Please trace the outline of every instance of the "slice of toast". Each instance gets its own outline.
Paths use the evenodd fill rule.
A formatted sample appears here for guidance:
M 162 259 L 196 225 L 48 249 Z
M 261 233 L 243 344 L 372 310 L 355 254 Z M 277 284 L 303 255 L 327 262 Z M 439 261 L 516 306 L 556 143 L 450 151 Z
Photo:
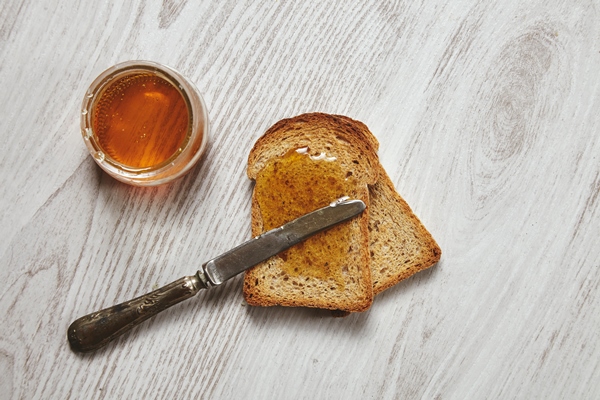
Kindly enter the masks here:
M 255 180 L 252 202 L 252 232 L 254 236 L 331 202 L 342 196 L 349 196 L 366 202 L 367 210 L 352 220 L 329 229 L 247 271 L 244 280 L 244 296 L 249 305 L 269 306 L 274 305 L 313 307 L 353 312 L 366 310 L 371 306 L 373 296 L 370 263 L 368 225 L 369 221 L 369 186 L 377 182 L 379 162 L 375 151 L 376 140 L 364 125 L 345 117 L 314 113 L 280 121 L 268 130 L 256 143 L 250 153 L 247 172 L 250 179 Z
M 379 293 L 422 270 L 430 267 L 439 261 L 442 251 L 432 236 L 418 219 L 404 199 L 399 195 L 384 169 L 380 167 L 378 181 L 369 187 L 370 201 L 369 228 L 371 266 L 374 295 Z
M 373 294 L 376 295 L 418 272 L 435 265 L 441 259 L 441 250 L 432 236 L 397 191 L 382 165 L 378 162 L 377 182 L 369 186 L 370 202 L 369 227 L 371 265 L 373 286 Z M 345 117 L 337 116 L 344 119 L 349 124 L 354 124 L 363 134 L 362 136 L 376 152 L 379 147 L 378 141 L 364 123 Z

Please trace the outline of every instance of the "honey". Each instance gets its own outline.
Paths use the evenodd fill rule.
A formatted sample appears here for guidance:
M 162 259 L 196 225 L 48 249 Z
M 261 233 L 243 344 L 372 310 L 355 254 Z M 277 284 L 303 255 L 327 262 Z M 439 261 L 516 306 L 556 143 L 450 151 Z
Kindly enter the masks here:
M 335 200 L 355 192 L 357 182 L 352 176 L 347 176 L 335 159 L 322 154 L 318 155 L 310 155 L 308 149 L 292 150 L 282 157 L 272 159 L 258 175 L 255 184 L 254 195 L 259 207 L 265 231 L 272 229 L 314 210 L 328 205 Z M 284 272 L 293 277 L 303 276 L 332 281 L 339 287 L 343 287 L 343 262 L 346 258 L 350 241 L 350 229 L 346 224 L 340 224 L 309 238 L 305 241 L 278 255 L 286 262 L 281 264 Z
M 93 109 L 92 123 L 99 145 L 107 155 L 117 162 L 131 168 L 152 168 L 165 162 L 174 156 L 182 148 L 189 130 L 189 118 L 188 107 L 182 95 L 176 87 L 164 78 L 147 73 L 135 73 L 118 79 L 104 90 Z
M 193 84 L 173 68 L 150 61 L 128 61 L 109 68 L 99 75 L 89 87 L 83 100 L 81 114 L 81 133 L 87 148 L 100 168 L 117 180 L 137 186 L 154 186 L 169 182 L 180 177 L 191 170 L 192 166 L 200 159 L 207 147 L 209 131 L 208 114 L 202 97 Z

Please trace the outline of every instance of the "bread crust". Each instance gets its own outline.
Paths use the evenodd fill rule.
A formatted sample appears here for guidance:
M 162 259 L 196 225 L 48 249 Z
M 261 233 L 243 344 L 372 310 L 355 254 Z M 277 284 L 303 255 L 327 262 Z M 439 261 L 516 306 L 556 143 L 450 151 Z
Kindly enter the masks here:
M 267 161 L 275 157 L 280 157 L 286 154 L 289 150 L 314 145 L 315 136 L 334 132 L 339 138 L 339 142 L 332 141 L 331 145 L 335 144 L 346 143 L 353 148 L 358 161 L 362 164 L 363 181 L 370 185 L 376 182 L 378 170 L 376 167 L 379 163 L 377 153 L 378 143 L 376 139 L 364 124 L 344 116 L 319 113 L 308 113 L 291 118 L 281 120 L 268 129 L 256 142 L 250 152 L 248 159 L 247 175 L 250 179 L 255 180 L 258 172 L 264 168 Z

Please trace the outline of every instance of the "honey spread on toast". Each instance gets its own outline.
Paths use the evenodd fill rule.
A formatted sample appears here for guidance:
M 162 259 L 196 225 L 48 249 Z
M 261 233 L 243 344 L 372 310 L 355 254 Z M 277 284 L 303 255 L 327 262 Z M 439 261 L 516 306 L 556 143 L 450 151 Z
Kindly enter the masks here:
M 358 183 L 351 174 L 347 174 L 335 160 L 325 154 L 311 155 L 309 147 L 289 150 L 284 156 L 271 159 L 257 176 L 254 191 L 255 200 L 259 207 L 264 231 L 275 228 L 316 209 L 326 206 L 338 199 L 354 192 Z M 343 263 L 349 250 L 349 236 L 351 232 L 345 224 L 341 224 L 322 232 L 278 255 L 285 261 L 281 266 L 284 273 L 291 277 L 309 277 L 329 281 L 339 289 L 345 288 L 343 276 L 347 269 Z

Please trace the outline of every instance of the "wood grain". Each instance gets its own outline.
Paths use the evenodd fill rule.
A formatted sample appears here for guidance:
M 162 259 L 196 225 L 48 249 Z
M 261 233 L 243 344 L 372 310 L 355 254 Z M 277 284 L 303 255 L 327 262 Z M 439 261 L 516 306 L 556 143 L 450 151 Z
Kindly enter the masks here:
M 392 1 L 382 2 L 184 1 L 127 2 L 7 1 L 0 3 L 0 183 L 0 315 L 0 399 L 75 398 L 308 398 L 434 398 L 565 398 L 592 399 L 600 397 L 600 139 L 600 10 L 598 1 Z M 194 272 L 200 264 L 250 237 L 250 182 L 245 175 L 246 157 L 255 140 L 278 119 L 312 111 L 343 114 L 365 122 L 381 142 L 380 159 L 400 192 L 434 236 L 443 250 L 442 262 L 379 295 L 370 311 L 337 320 L 317 310 L 249 307 L 243 303 L 239 278 L 170 309 L 97 353 L 81 356 L 69 351 L 65 329 L 76 317 L 130 298 Z M 85 89 L 100 72 L 117 62 L 144 58 L 174 67 L 196 84 L 206 99 L 212 131 L 207 155 L 187 176 L 172 184 L 156 188 L 134 188 L 114 181 L 99 170 L 87 153 L 79 134 L 79 109 Z

